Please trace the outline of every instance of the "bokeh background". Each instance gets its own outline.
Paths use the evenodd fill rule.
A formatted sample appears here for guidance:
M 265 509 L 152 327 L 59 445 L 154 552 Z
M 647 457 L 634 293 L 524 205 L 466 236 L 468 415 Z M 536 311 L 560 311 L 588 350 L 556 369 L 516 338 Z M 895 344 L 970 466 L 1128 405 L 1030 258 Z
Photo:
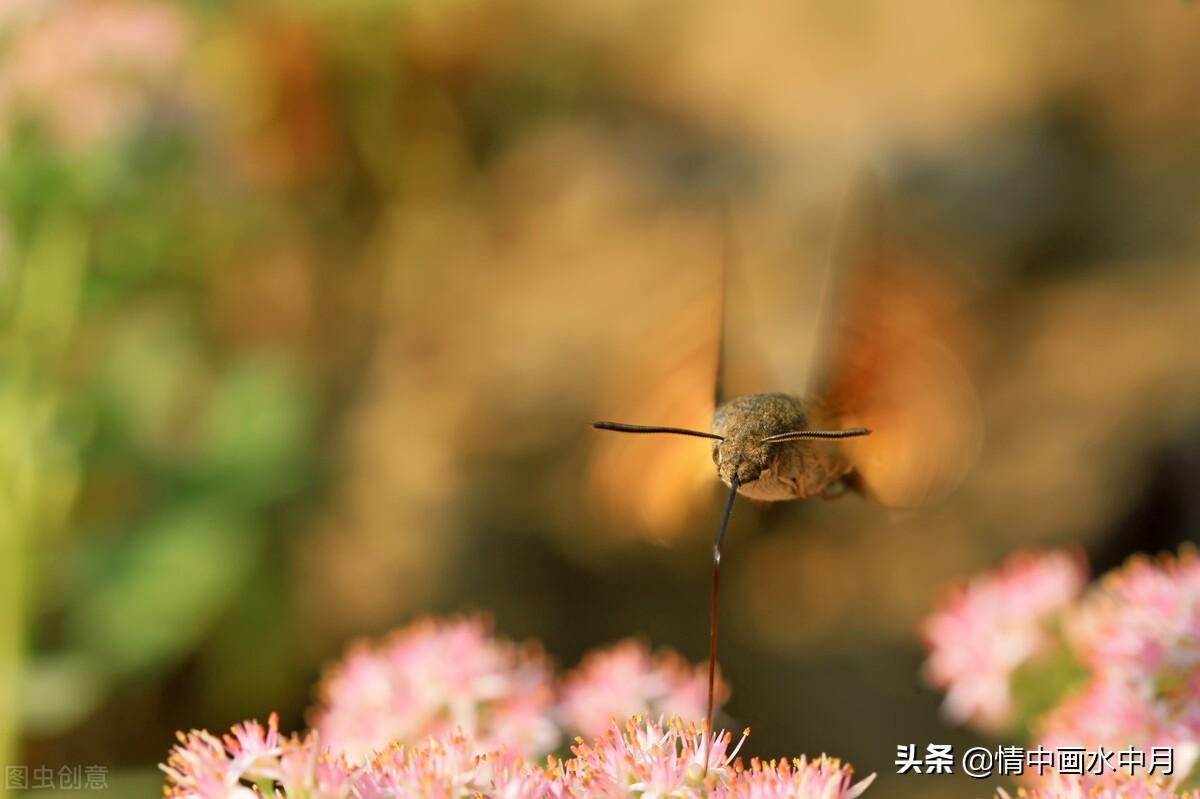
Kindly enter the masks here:
M 739 502 L 727 549 L 722 666 L 733 688 L 725 722 L 752 728 L 751 755 L 835 754 L 880 777 L 873 796 L 952 797 L 989 792 L 966 778 L 894 776 L 897 743 L 977 743 L 939 718 L 939 696 L 922 683 L 916 626 L 946 581 L 994 563 L 1014 547 L 1082 543 L 1098 572 L 1134 552 L 1171 548 L 1200 534 L 1200 9 L 1180 0 L 1081 3 L 837 2 L 418 0 L 163 3 L 7 0 L 0 20 L 0 762 L 35 765 L 105 764 L 112 795 L 144 795 L 162 782 L 154 770 L 180 728 L 220 728 L 279 709 L 286 729 L 302 727 L 320 669 L 357 636 L 378 634 L 426 613 L 484 609 L 505 637 L 539 639 L 563 666 L 590 648 L 633 634 L 701 660 L 706 652 L 708 542 L 720 495 L 704 441 L 657 439 L 611 445 L 588 426 L 594 418 L 704 425 L 717 323 L 718 198 L 732 204 L 738 253 L 752 285 L 795 286 L 793 321 L 812 318 L 835 224 L 854 178 L 869 163 L 961 294 L 985 436 L 975 469 L 948 500 L 912 513 L 885 512 L 855 497 L 765 510 Z M 764 358 L 807 352 L 811 343 L 761 323 Z

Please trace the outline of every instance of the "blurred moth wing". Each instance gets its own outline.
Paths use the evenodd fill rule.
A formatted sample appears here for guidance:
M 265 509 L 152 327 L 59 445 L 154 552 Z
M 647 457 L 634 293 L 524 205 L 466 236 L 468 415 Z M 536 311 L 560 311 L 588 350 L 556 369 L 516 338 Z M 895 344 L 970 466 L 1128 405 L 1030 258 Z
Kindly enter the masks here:
M 614 363 L 598 403 L 604 415 L 627 420 L 661 421 L 707 431 L 712 419 L 714 376 L 716 372 L 721 291 L 716 268 L 694 285 L 674 288 L 673 301 L 651 313 L 652 320 L 640 330 L 637 349 L 620 355 Z M 666 541 L 687 531 L 689 521 L 706 506 L 712 489 L 712 465 L 701 442 L 680 436 L 656 436 L 597 435 L 591 443 L 587 480 L 590 492 L 609 515 L 623 523 L 625 532 Z
M 856 489 L 886 507 L 909 508 L 940 499 L 958 485 L 978 456 L 982 441 L 982 415 L 966 365 L 971 347 L 971 319 L 965 307 L 968 294 L 959 274 L 929 248 L 903 235 L 897 219 L 886 214 L 876 178 L 867 176 L 856 188 L 836 237 L 814 369 L 806 393 L 821 398 L 844 427 L 870 427 L 873 435 L 847 440 L 841 444 L 853 468 Z
M 732 211 L 727 203 L 721 206 L 721 233 L 719 270 L 716 283 L 718 290 L 716 305 L 719 310 L 713 356 L 715 363 L 713 369 L 712 410 L 740 396 L 781 390 L 763 356 L 763 345 L 755 300 L 751 291 L 750 280 L 744 269 Z

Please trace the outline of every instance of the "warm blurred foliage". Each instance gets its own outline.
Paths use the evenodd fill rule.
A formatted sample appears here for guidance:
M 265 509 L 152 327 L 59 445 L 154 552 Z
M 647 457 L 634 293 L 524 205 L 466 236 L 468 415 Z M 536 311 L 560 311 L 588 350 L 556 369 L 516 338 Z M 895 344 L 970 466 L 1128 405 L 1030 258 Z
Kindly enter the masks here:
M 729 198 L 747 289 L 775 311 L 755 320 L 762 358 L 787 375 L 809 354 L 833 228 L 855 174 L 869 162 L 885 177 L 889 201 L 939 254 L 937 264 L 969 283 L 972 366 L 986 432 L 976 467 L 947 502 L 897 515 L 852 498 L 767 509 L 739 503 L 729 541 L 723 669 L 733 687 L 729 718 L 755 727 L 754 754 L 834 752 L 879 777 L 880 795 L 960 796 L 980 791 L 956 781 L 892 775 L 896 743 L 972 741 L 937 718 L 938 696 L 920 686 L 914 627 L 940 585 L 1028 542 L 1083 542 L 1100 571 L 1134 550 L 1167 548 L 1200 530 L 1200 358 L 1194 346 L 1200 297 L 1200 8 L 1179 0 L 1101 4 L 736 2 L 549 3 L 544 0 L 398 0 L 156 3 L 148 0 L 10 0 L 0 5 L 0 462 L 0 761 L 35 764 L 106 763 L 119 792 L 158 790 L 153 768 L 179 728 L 216 728 L 282 708 L 285 728 L 299 727 L 316 673 L 355 634 L 380 633 L 425 611 L 485 608 L 505 636 L 537 638 L 564 665 L 594 646 L 636 633 L 698 659 L 705 648 L 705 562 L 717 491 L 706 441 L 607 440 L 587 426 L 595 418 L 703 426 L 709 395 L 721 232 L 713 208 Z

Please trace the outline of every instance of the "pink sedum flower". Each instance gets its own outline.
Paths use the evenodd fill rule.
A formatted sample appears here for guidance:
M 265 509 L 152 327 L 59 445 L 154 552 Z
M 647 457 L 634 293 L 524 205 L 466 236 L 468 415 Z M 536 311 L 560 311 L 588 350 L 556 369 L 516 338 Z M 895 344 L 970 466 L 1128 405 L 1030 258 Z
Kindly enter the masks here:
M 854 784 L 852 769 L 838 760 L 823 755 L 814 761 L 803 757 L 797 759 L 765 762 L 752 760 L 750 769 L 739 774 L 730 786 L 729 796 L 747 799 L 852 799 L 861 795 L 874 780 L 874 774 Z
M 565 762 L 566 785 L 584 787 L 587 796 L 611 796 L 644 795 L 648 797 L 701 795 L 706 789 L 727 783 L 733 776 L 732 762 L 738 750 L 728 751 L 731 736 L 727 733 L 708 734 L 708 760 L 705 760 L 705 733 L 676 719 L 664 725 L 635 716 L 623 725 L 614 723 L 589 746 L 580 739 L 572 749 L 574 758 Z
M 1179 740 L 1180 731 L 1171 719 L 1164 706 L 1157 701 L 1150 686 L 1143 683 L 1131 683 L 1114 676 L 1094 677 L 1081 691 L 1069 696 L 1041 719 L 1038 726 L 1042 731 L 1038 742 L 1048 749 L 1064 746 L 1083 746 L 1093 751 L 1102 744 L 1109 752 L 1132 745 L 1142 749 L 1173 744 Z
M 179 744 L 175 746 L 162 768 L 167 776 L 164 796 L 180 799 L 253 799 L 259 795 L 249 785 L 274 785 L 285 796 L 346 796 L 351 780 L 351 771 L 343 759 L 318 754 L 316 735 L 281 737 L 278 732 L 278 718 L 273 713 L 266 728 L 254 721 L 235 726 L 231 733 L 219 738 L 202 730 L 179 735 Z
M 357 645 L 327 673 L 319 690 L 320 699 L 314 715 L 314 727 L 320 732 L 322 744 L 358 763 L 396 741 L 409 744 L 460 729 L 478 753 L 503 747 L 522 755 L 542 755 L 557 746 L 561 736 L 551 717 L 554 696 L 552 668 L 540 649 L 530 646 L 521 647 L 492 636 L 490 625 L 480 617 L 443 621 L 425 620 L 395 633 L 379 645 Z
M 1161 781 L 1165 789 L 1178 785 L 1191 771 L 1200 752 L 1194 735 L 1156 695 L 1148 683 L 1123 679 L 1116 675 L 1098 675 L 1080 691 L 1068 697 L 1039 721 L 1038 745 L 1048 750 L 1081 746 L 1086 751 L 1116 753 L 1130 748 L 1143 753 L 1148 758 L 1153 747 L 1170 747 L 1174 750 L 1172 776 Z M 1131 783 L 1130 777 L 1145 773 L 1144 767 L 1133 774 L 1113 769 L 1100 774 L 1090 773 L 1076 779 L 1082 784 L 1098 789 Z
M 763 762 L 755 759 L 747 770 L 735 758 L 750 731 L 746 730 L 737 746 L 730 750 L 731 734 L 723 732 L 707 735 L 708 759 L 704 760 L 706 736 L 699 728 L 675 719 L 663 725 L 634 716 L 623 725 L 614 724 L 590 746 L 581 743 L 573 748 L 574 758 L 563 763 L 561 787 L 572 797 L 626 797 L 642 799 L 720 797 L 747 799 L 855 799 L 872 783 L 873 777 L 854 783 L 852 769 L 831 758 Z
M 1138 556 L 1107 576 L 1085 596 L 1080 606 L 1066 617 L 1067 632 L 1077 658 L 1092 671 L 1092 679 L 1084 689 L 1068 698 L 1041 720 L 1042 745 L 1106 746 L 1110 751 L 1129 746 L 1144 750 L 1157 746 L 1173 747 L 1177 782 L 1194 768 L 1200 749 L 1200 560 L 1189 550 L 1177 558 L 1164 557 L 1154 561 Z
M 1049 649 L 1054 642 L 1052 622 L 1082 591 L 1087 579 L 1087 569 L 1081 554 L 1073 552 L 1057 551 L 1040 554 L 1020 551 L 1009 558 L 1001 567 L 955 588 L 920 628 L 929 654 L 924 671 L 930 683 L 946 692 L 943 711 L 955 723 L 971 723 L 986 730 L 1000 730 L 1012 722 L 1014 709 L 1009 684 L 1014 671 L 1026 661 Z
M 542 769 L 526 765 L 521 759 L 506 752 L 475 754 L 473 743 L 459 732 L 445 736 L 430 738 L 414 747 L 396 743 L 375 756 L 360 772 L 354 783 L 353 796 L 357 799 L 387 799 L 391 797 L 423 797 L 451 799 L 457 797 L 495 796 L 507 799 L 532 799 L 549 795 L 552 781 Z
M 1104 578 L 1085 598 L 1078 611 L 1068 616 L 1068 631 L 1082 661 L 1095 670 L 1133 675 L 1152 674 L 1183 680 L 1200 666 L 1200 559 L 1191 551 L 1186 551 L 1177 558 L 1166 557 L 1153 561 L 1144 557 L 1136 557 Z
M 577 668 L 564 679 L 560 709 L 564 725 L 586 736 L 596 736 L 608 729 L 612 720 L 631 716 L 701 718 L 707 710 L 707 672 L 704 666 L 693 667 L 679 655 L 664 649 L 652 655 L 646 646 L 634 640 L 626 640 L 606 649 L 589 654 Z M 719 705 L 729 694 L 727 685 L 718 681 L 716 701 Z
M 706 734 L 676 718 L 663 724 L 635 717 L 620 726 L 615 724 L 590 744 L 578 742 L 571 758 L 560 762 L 551 757 L 545 766 L 534 766 L 505 751 L 475 754 L 474 742 L 458 732 L 429 738 L 414 746 L 396 743 L 352 770 L 343 758 L 317 752 L 316 736 L 279 738 L 274 716 L 267 731 L 251 722 L 221 739 L 200 731 L 182 735 L 164 768 L 167 774 L 166 796 L 178 799 L 251 799 L 260 790 L 278 797 L 317 799 L 406 799 L 413 796 L 423 799 L 679 799 L 857 799 L 874 778 L 854 782 L 852 768 L 828 757 L 764 763 L 755 759 L 747 769 L 736 759 L 737 749 L 729 750 L 729 733 Z

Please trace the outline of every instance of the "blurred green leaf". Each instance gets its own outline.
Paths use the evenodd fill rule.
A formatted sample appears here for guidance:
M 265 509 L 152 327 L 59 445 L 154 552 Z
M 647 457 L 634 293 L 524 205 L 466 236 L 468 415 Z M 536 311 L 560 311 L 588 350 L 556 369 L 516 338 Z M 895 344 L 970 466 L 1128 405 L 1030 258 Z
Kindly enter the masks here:
M 197 223 L 191 166 L 192 156 L 186 141 L 172 129 L 148 131 L 129 144 L 125 157 L 114 162 L 118 168 L 104 197 L 92 215 L 95 237 L 94 269 L 87 287 L 89 305 L 99 307 L 124 304 L 137 292 L 165 289 L 177 295 L 203 287 L 192 271 L 196 265 Z
M 253 360 L 236 365 L 218 384 L 209 404 L 197 453 L 198 465 L 207 486 L 225 496 L 256 504 L 282 495 L 295 488 L 304 475 L 308 428 L 312 414 L 311 400 L 305 388 L 281 365 L 265 360 Z
M 18 277 L 12 304 L 5 322 L 5 354 L 19 366 L 26 368 L 55 369 L 73 329 L 86 261 L 85 254 L 85 236 L 79 225 L 66 218 L 46 220 L 39 228 L 23 257 L 18 259 Z
M 122 439 L 119 443 L 144 456 L 149 455 L 162 460 L 182 460 L 188 431 L 182 423 L 195 409 L 201 398 L 195 395 L 207 378 L 195 335 L 177 309 L 166 303 L 112 320 L 111 341 L 98 368 L 97 383 L 109 418 L 117 428 L 113 433 Z
M 29 126 L 19 126 L 8 143 L 9 156 L 0 160 L 0 193 L 15 243 L 20 246 L 31 238 L 40 219 L 48 207 L 60 207 L 74 203 L 75 197 L 70 172 L 55 151 Z
M 254 569 L 261 555 L 262 539 L 247 521 L 217 506 L 203 505 L 170 509 L 152 521 L 132 539 L 121 543 L 99 564 L 95 582 L 68 622 L 68 629 L 74 641 L 103 660 L 117 675 L 136 672 L 180 658 L 193 648 L 223 610 L 238 599 L 238 589 Z

